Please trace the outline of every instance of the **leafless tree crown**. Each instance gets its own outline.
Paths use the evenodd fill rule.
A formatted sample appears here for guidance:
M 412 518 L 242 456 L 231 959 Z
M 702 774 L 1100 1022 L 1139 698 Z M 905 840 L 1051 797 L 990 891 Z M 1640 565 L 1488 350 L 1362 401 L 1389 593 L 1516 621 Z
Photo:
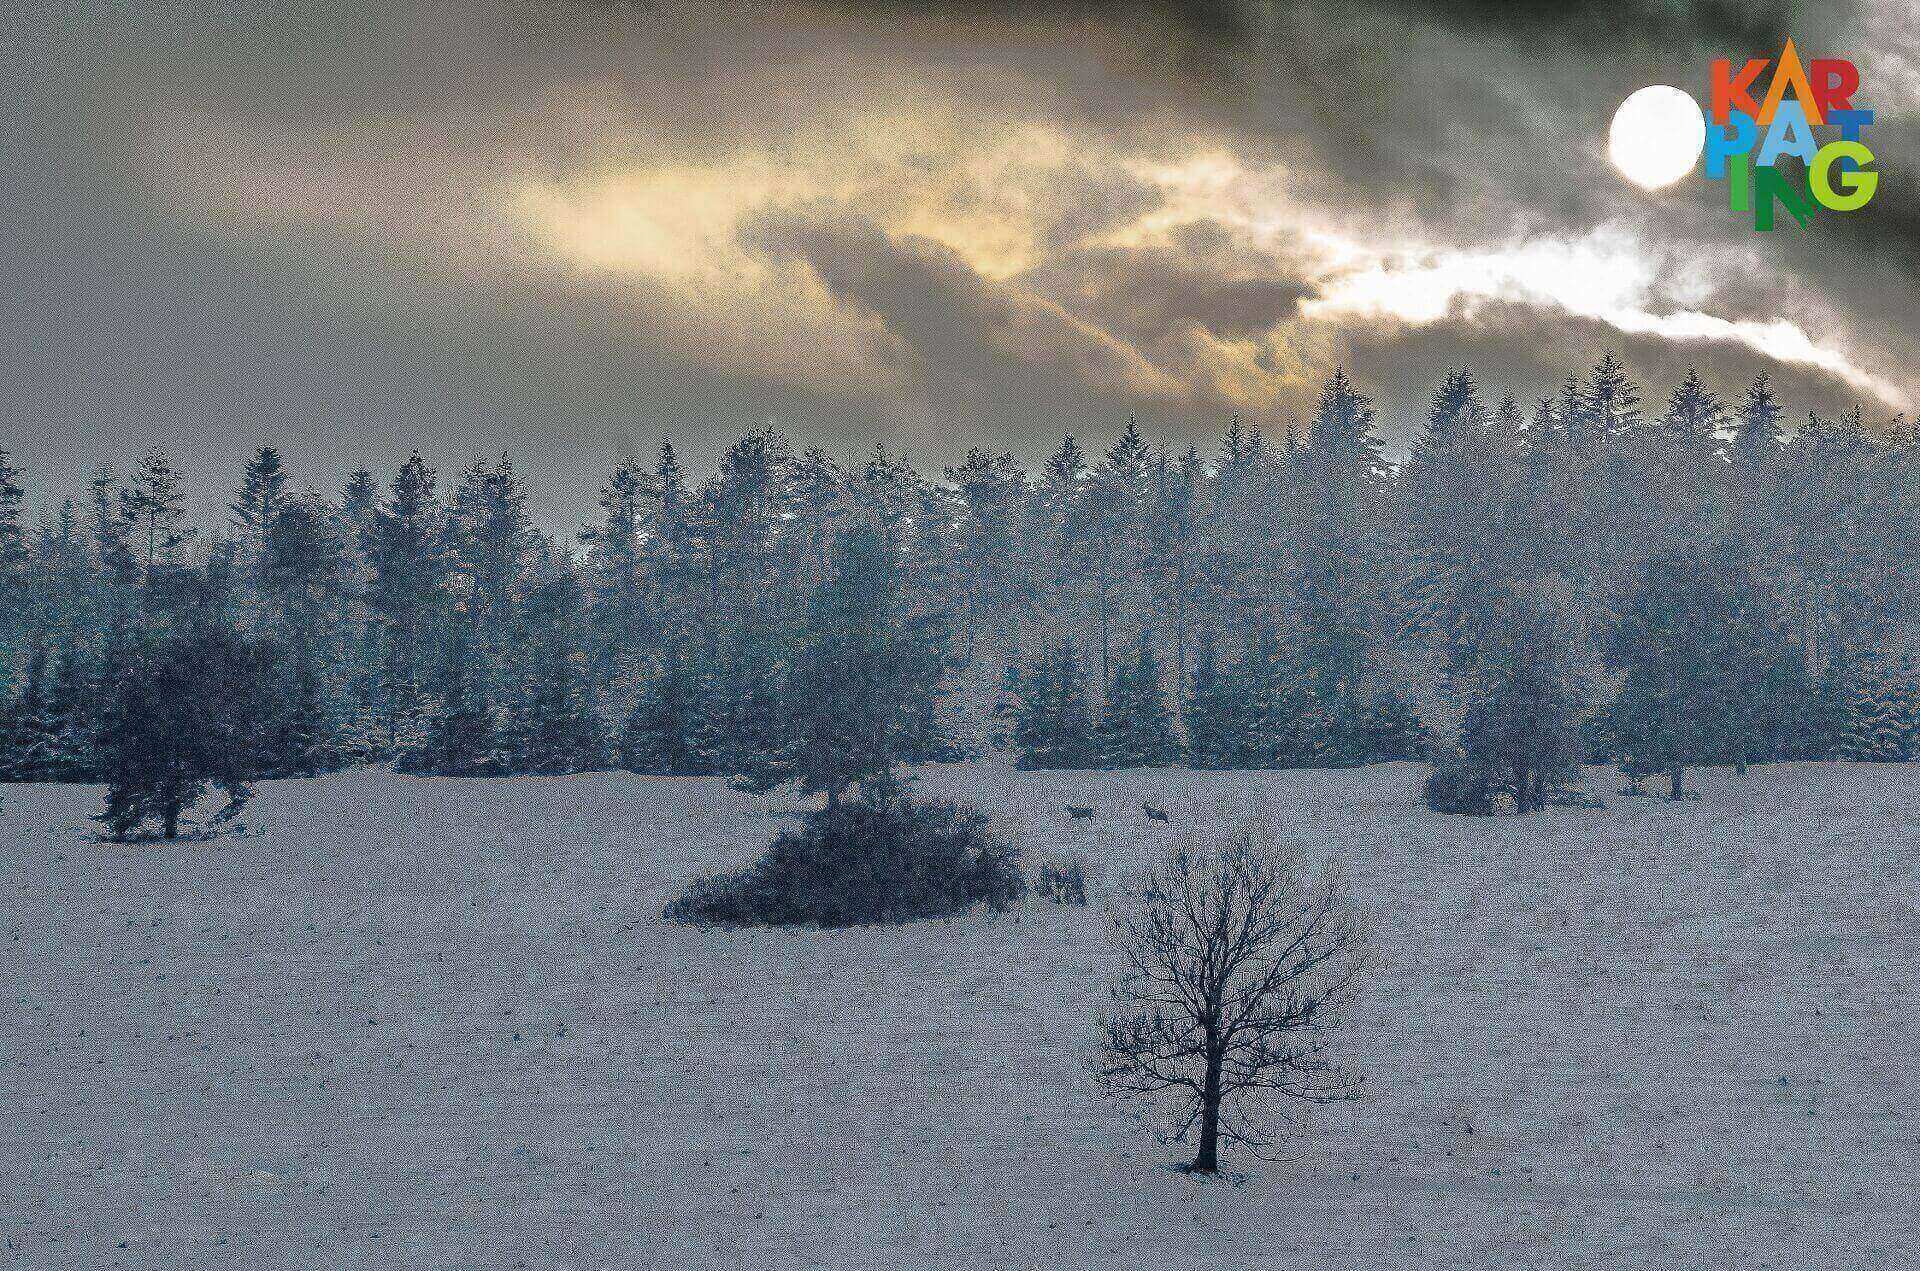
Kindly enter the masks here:
M 1299 855 L 1277 847 L 1262 827 L 1249 823 L 1212 848 L 1188 839 L 1176 846 L 1113 910 L 1113 934 L 1123 961 L 1105 1023 L 1095 1074 L 1108 1092 L 1150 1099 L 1172 1113 L 1175 1140 L 1199 1130 L 1200 1152 L 1190 1169 L 1215 1170 L 1219 1138 L 1258 1153 L 1275 1139 L 1269 1117 L 1292 1099 L 1321 1104 L 1356 1097 L 1361 1078 L 1337 1065 L 1324 1044 L 1370 967 L 1367 941 L 1338 872 L 1329 865 L 1310 881 Z

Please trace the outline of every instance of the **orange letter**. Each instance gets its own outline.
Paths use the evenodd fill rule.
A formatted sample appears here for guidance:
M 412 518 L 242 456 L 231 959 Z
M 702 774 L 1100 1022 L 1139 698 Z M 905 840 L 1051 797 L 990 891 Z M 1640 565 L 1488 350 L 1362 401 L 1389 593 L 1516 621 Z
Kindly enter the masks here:
M 1756 121 L 1763 125 L 1771 123 L 1776 108 L 1783 98 L 1789 83 L 1793 86 L 1798 98 L 1805 108 L 1808 124 L 1816 126 L 1823 124 L 1824 120 L 1799 58 L 1793 40 L 1788 38 L 1771 84 Z

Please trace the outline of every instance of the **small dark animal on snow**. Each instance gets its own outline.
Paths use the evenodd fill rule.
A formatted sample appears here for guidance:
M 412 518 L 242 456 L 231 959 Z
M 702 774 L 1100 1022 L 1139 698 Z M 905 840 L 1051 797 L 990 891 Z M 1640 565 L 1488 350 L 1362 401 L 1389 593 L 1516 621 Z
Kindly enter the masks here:
M 1068 805 L 1066 810 L 1072 819 L 1090 819 L 1094 814 L 1094 809 L 1090 807 L 1084 807 Z
M 1169 815 L 1165 810 L 1147 802 L 1143 802 L 1142 810 L 1149 819 L 1164 823 L 1170 823 Z

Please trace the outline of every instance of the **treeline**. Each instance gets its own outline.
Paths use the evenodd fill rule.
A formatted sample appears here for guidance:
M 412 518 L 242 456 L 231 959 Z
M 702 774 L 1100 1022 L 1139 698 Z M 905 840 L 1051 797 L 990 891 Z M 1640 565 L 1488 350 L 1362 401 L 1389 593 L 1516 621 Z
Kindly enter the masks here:
M 0 658 L 10 682 L 0 728 L 0 779 L 85 780 L 104 776 L 160 657 L 217 647 L 219 666 L 244 665 L 246 726 L 225 739 L 239 777 L 309 774 L 364 762 L 455 775 L 570 772 L 616 764 L 644 773 L 737 775 L 763 784 L 796 770 L 833 717 L 817 701 L 845 699 L 899 761 L 1007 751 L 1026 766 L 1311 766 L 1422 756 L 1463 736 L 1526 728 L 1539 694 L 1560 695 L 1581 756 L 1655 773 L 1682 763 L 1915 756 L 1920 700 L 1906 648 L 1920 556 L 1920 449 L 1911 426 L 1811 417 L 1790 435 L 1764 378 L 1728 403 L 1693 375 L 1652 409 L 1610 356 L 1524 413 L 1510 397 L 1490 403 L 1465 371 L 1441 385 L 1403 465 L 1384 462 L 1371 403 L 1336 372 L 1308 425 L 1273 437 L 1233 421 L 1210 454 L 1150 445 L 1131 422 L 1097 458 L 1068 437 L 1036 474 L 981 450 L 931 480 L 881 449 L 851 468 L 764 431 L 744 438 L 697 484 L 665 444 L 655 463 L 621 462 L 577 542 L 558 542 L 529 524 L 521 481 L 504 455 L 444 482 L 417 454 L 384 482 L 362 470 L 332 494 L 297 488 L 270 445 L 236 466 L 230 522 L 216 531 L 188 524 L 180 476 L 157 450 L 124 477 L 107 470 L 35 527 L 24 524 L 22 478 L 0 453 Z M 819 665 L 821 629 L 842 632 L 831 666 Z M 885 622 L 848 625 L 881 594 Z M 887 684 L 860 686 L 861 667 L 883 664 Z

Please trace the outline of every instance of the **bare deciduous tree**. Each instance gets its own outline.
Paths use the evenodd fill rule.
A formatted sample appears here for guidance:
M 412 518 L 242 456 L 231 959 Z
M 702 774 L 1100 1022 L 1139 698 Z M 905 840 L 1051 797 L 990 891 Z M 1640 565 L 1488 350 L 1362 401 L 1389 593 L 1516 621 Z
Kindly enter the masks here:
M 1322 1104 L 1356 1097 L 1361 1079 L 1336 1065 L 1322 1046 L 1370 966 L 1366 940 L 1337 874 L 1329 867 L 1310 883 L 1299 858 L 1276 848 L 1262 829 L 1247 824 L 1214 850 L 1184 840 L 1113 911 L 1113 933 L 1125 965 L 1113 988 L 1095 1075 L 1108 1092 L 1170 1104 L 1177 1141 L 1198 1129 L 1198 1153 L 1185 1170 L 1216 1173 L 1221 1137 L 1258 1153 L 1274 1137 L 1265 1131 L 1268 1115 L 1287 1098 Z

